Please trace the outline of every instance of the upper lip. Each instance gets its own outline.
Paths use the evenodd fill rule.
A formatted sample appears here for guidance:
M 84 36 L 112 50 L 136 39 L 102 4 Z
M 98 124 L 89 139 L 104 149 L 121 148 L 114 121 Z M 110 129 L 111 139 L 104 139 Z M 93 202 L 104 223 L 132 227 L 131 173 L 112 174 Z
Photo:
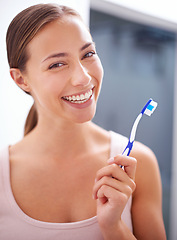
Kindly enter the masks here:
M 67 95 L 66 95 L 61 98 L 66 97 L 70 97 L 79 95 L 84 94 L 88 92 L 89 92 L 89 91 L 94 89 L 94 86 L 91 87 L 84 91 L 82 91 L 78 93 Z

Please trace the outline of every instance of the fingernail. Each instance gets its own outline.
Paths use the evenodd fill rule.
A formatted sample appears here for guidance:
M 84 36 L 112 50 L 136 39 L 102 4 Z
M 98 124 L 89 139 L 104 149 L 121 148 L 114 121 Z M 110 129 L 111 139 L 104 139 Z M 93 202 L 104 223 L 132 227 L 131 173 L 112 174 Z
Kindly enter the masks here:
M 114 162 L 114 158 L 113 157 L 107 160 L 108 163 L 113 163 Z

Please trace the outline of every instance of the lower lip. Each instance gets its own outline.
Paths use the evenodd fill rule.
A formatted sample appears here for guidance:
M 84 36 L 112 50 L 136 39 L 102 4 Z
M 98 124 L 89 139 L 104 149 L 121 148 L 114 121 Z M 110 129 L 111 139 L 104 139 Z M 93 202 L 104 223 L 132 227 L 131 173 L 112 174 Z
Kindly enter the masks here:
M 82 103 L 73 103 L 63 99 L 63 101 L 70 105 L 71 106 L 78 109 L 82 109 L 86 108 L 92 104 L 93 100 L 93 95 L 95 94 L 92 94 L 92 95 L 86 102 Z

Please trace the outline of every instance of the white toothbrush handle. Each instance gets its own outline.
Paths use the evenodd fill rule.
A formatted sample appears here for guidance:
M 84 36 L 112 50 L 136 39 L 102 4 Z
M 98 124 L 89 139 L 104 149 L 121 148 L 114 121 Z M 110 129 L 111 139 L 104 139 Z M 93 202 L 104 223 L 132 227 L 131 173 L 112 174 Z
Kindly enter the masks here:
M 129 141 L 127 145 L 122 154 L 123 155 L 129 156 L 130 153 L 133 146 L 133 141 L 134 143 L 137 127 L 139 122 L 143 114 L 141 112 L 137 117 L 133 125 L 130 136 Z

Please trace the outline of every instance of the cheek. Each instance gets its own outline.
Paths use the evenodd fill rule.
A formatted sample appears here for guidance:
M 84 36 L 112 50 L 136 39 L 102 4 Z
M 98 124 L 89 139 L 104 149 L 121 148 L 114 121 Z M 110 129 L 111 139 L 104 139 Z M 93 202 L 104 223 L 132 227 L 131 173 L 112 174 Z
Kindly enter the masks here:
M 100 60 L 98 58 L 97 64 L 96 62 L 94 70 L 95 74 L 94 76 L 95 78 L 98 82 L 99 88 L 101 88 L 102 81 L 104 74 L 103 66 L 102 65 Z
M 53 75 L 53 77 L 45 76 L 46 77 L 36 79 L 35 83 L 32 85 L 32 95 L 35 101 L 36 101 L 43 105 L 43 104 L 48 105 L 48 103 L 52 101 L 56 102 L 61 96 L 62 98 L 62 92 L 65 86 L 65 82 L 64 79 L 60 79 L 56 74 L 55 78 Z
M 104 71 L 101 61 L 100 62 L 100 71 L 99 75 L 100 73 L 101 83 L 104 75 Z
M 46 74 L 42 79 L 41 78 L 38 84 L 38 89 L 40 89 L 45 93 L 49 94 L 51 93 L 60 95 L 60 94 L 64 88 L 66 84 L 66 76 L 62 76 L 61 74 L 54 73 L 52 74 L 48 74 L 50 75 Z

